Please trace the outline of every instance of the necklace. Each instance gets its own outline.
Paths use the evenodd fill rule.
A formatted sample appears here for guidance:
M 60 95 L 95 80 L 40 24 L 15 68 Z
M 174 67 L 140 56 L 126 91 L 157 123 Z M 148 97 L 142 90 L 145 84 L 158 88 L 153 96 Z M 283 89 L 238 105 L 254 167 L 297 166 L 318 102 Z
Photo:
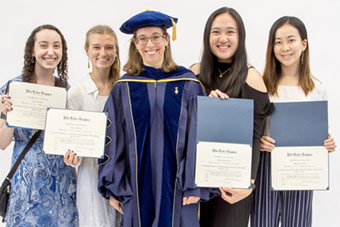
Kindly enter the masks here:
M 230 71 L 230 68 L 229 68 L 223 72 L 222 73 L 218 67 L 219 74 L 220 72 L 219 77 L 222 78 L 224 74 Z

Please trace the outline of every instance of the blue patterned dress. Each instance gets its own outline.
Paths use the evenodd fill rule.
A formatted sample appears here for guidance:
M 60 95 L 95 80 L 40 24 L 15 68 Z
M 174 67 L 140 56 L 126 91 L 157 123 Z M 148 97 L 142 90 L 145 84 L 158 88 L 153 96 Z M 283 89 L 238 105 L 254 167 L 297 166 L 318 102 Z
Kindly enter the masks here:
M 36 227 L 41 226 L 69 227 L 78 226 L 78 216 L 76 206 L 76 178 L 74 169 L 64 164 L 63 160 L 63 156 L 51 155 L 46 155 L 43 150 L 43 133 L 42 133 L 24 157 L 11 181 L 12 187 L 9 206 L 5 220 L 8 226 Z M 13 151 L 12 166 L 30 139 L 37 130 L 30 129 L 16 128 L 14 131 L 14 139 L 15 143 Z M 20 76 L 13 79 L 13 81 L 21 81 L 22 77 Z M 1 88 L 1 92 L 5 92 L 6 85 Z

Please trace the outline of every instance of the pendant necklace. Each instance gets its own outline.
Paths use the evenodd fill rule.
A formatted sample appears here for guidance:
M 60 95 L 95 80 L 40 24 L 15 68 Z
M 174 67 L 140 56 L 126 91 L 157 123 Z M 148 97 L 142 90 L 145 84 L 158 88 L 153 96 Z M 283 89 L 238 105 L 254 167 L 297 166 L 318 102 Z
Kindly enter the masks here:
M 219 77 L 222 78 L 225 73 L 229 72 L 231 68 L 229 68 L 223 72 L 221 72 L 221 71 L 218 67 Z

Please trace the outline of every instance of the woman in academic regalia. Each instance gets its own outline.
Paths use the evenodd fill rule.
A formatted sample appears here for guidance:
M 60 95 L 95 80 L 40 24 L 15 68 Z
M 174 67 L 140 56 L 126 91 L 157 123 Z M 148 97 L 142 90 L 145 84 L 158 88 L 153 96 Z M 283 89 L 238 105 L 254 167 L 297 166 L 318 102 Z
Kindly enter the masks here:
M 196 109 L 195 102 L 197 95 L 205 95 L 203 87 L 191 71 L 183 67 L 176 65 L 171 56 L 170 39 L 167 28 L 175 25 L 177 19 L 159 12 L 151 11 L 146 11 L 132 17 L 123 24 L 120 29 L 124 33 L 133 35 L 130 45 L 128 62 L 123 68 L 126 73 L 113 87 L 104 109 L 108 114 L 109 121 L 107 131 L 105 157 L 101 162 L 99 169 L 99 190 L 102 195 L 110 200 L 117 210 L 123 209 L 123 221 L 124 227 L 130 227 L 139 226 L 144 227 L 157 226 L 168 227 L 199 226 L 198 219 L 198 201 L 210 199 L 209 189 L 196 188 L 194 184 L 195 153 L 196 147 Z

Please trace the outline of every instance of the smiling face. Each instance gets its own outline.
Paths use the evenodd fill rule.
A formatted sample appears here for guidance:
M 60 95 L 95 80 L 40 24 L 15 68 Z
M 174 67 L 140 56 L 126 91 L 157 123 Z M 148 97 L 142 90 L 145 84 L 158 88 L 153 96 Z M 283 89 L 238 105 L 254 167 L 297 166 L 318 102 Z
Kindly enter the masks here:
M 61 60 L 62 56 L 62 41 L 60 36 L 56 31 L 48 29 L 45 29 L 40 31 L 35 34 L 34 48 L 33 49 L 32 56 L 35 57 L 35 68 L 37 69 L 38 68 L 42 70 L 54 70 Z
M 157 27 L 144 27 L 146 28 L 141 28 L 136 31 L 135 37 L 133 41 L 138 51 L 142 58 L 144 65 L 156 68 L 161 68 L 164 60 L 164 55 L 165 49 L 169 42 L 169 34 L 163 38 L 164 32 L 161 28 Z
M 224 13 L 217 16 L 214 20 L 211 27 L 210 37 L 209 38 L 210 48 L 212 52 L 217 58 L 219 62 L 226 62 L 230 63 L 238 47 L 239 37 L 237 25 L 236 20 L 228 13 Z
M 84 48 L 92 64 L 92 69 L 95 70 L 109 70 L 110 68 L 113 64 L 116 58 L 115 38 L 112 36 L 108 34 L 98 34 L 94 33 L 89 36 L 88 47 Z
M 301 53 L 306 49 L 307 45 L 307 40 L 302 40 L 298 30 L 293 26 L 289 24 L 285 24 L 277 29 L 275 36 L 274 50 L 274 54 L 277 59 L 281 64 L 283 66 L 293 66 L 298 67 L 300 63 Z

